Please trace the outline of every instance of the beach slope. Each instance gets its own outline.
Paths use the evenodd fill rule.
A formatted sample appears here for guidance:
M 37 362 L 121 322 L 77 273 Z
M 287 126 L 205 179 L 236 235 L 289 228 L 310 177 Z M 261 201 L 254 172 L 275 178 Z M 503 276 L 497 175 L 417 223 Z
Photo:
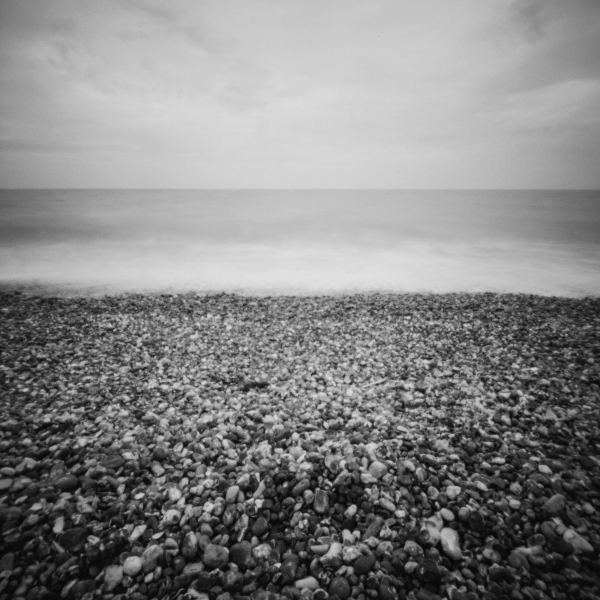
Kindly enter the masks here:
M 93 298 L 62 298 L 4 293 L 0 294 L 0 598 L 164 598 L 257 599 L 438 598 L 591 598 L 600 595 L 600 436 L 600 298 L 566 299 L 518 295 L 468 294 L 256 298 L 231 295 L 136 295 Z

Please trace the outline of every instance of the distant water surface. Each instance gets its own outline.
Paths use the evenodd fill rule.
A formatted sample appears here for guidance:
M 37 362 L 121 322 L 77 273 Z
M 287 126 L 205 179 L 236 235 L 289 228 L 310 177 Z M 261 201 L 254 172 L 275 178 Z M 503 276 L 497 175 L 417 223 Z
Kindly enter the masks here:
M 0 190 L 0 283 L 57 288 L 71 292 L 224 291 L 259 294 L 304 294 L 379 291 L 386 292 L 434 292 L 467 291 L 519 292 L 567 296 L 600 295 L 600 191 L 500 191 L 190 190 Z

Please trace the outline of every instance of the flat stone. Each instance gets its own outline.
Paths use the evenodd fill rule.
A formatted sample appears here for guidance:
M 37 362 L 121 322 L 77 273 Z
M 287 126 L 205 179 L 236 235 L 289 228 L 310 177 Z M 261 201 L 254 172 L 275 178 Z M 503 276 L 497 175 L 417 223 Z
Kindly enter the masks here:
M 300 589 L 305 589 L 313 591 L 319 587 L 319 582 L 315 577 L 309 576 L 295 581 L 294 586 Z
M 567 529 L 563 535 L 563 540 L 571 544 L 576 552 L 582 552 L 586 553 L 593 552 L 594 550 L 593 546 L 588 542 L 578 533 L 571 529 Z
M 55 487 L 62 491 L 71 491 L 75 490 L 79 486 L 79 482 L 76 476 L 72 474 L 66 474 L 57 478 L 54 483 L 54 487 Z
M 111 592 L 122 582 L 123 578 L 124 570 L 122 566 L 112 565 L 106 567 L 104 577 L 104 583 L 106 587 L 106 592 Z
M 198 576 L 202 572 L 205 570 L 203 564 L 199 562 L 195 562 L 193 563 L 187 563 L 183 569 L 182 574 L 190 578 L 194 578 Z
M 308 479 L 303 479 L 295 485 L 292 489 L 291 494 L 293 497 L 297 497 L 303 494 L 305 490 L 307 490 L 310 486 L 310 480 Z
M 556 494 L 549 498 L 544 505 L 545 510 L 550 514 L 557 514 L 563 510 L 566 506 L 566 501 L 565 497 L 561 494 Z
M 108 469 L 118 470 L 125 462 L 122 456 L 118 454 L 113 454 L 106 457 L 102 462 L 102 466 Z
M 529 562 L 524 554 L 520 552 L 514 552 L 509 555 L 507 562 L 510 566 L 516 569 L 522 568 L 528 571 L 530 569 Z
M 143 571 L 147 573 L 153 570 L 158 566 L 158 562 L 164 555 L 164 549 L 160 546 L 156 545 L 152 545 L 145 549 L 141 556 Z
M 379 505 L 385 510 L 393 514 L 396 510 L 396 506 L 389 500 L 385 498 L 381 498 L 379 501 Z

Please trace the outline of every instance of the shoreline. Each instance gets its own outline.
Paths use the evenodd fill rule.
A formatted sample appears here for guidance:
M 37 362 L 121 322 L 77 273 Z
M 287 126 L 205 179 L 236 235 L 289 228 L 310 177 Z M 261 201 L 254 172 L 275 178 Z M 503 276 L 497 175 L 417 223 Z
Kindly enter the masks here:
M 205 290 L 176 288 L 132 290 L 108 286 L 85 286 L 31 282 L 27 283 L 0 282 L 0 295 L 18 294 L 27 297 L 37 297 L 75 299 L 132 298 L 175 297 L 202 298 L 208 297 L 225 296 L 248 298 L 296 298 L 335 299 L 351 297 L 372 297 L 376 296 L 389 298 L 400 297 L 442 297 L 459 296 L 478 297 L 489 296 L 524 297 L 563 300 L 589 300 L 600 299 L 600 294 L 577 292 L 567 295 L 521 291 L 500 291 L 492 290 L 470 291 L 438 291 L 432 290 L 404 291 L 373 288 L 372 290 L 352 289 L 328 290 L 317 292 L 311 290 L 291 292 L 279 291 L 274 289 L 242 288 L 237 289 L 219 288 Z
M 67 598 L 172 598 L 317 600 L 380 597 L 386 600 L 491 597 L 573 597 L 599 593 L 600 509 L 600 299 L 488 293 L 418 294 L 358 294 L 334 296 L 243 296 L 231 294 L 138 294 L 70 298 L 0 292 L 0 411 L 0 522 L 2 526 L 0 596 L 57 598 L 68 588 Z

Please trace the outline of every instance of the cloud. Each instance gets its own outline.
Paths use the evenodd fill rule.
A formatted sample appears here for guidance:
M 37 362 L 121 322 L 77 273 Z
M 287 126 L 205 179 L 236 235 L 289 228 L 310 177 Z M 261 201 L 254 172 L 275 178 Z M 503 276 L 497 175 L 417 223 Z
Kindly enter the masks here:
M 564 165 L 592 148 L 593 133 L 600 133 L 598 101 L 600 34 L 598 2 L 576 0 L 568 6 L 556 0 L 478 1 L 399 3 L 390 0 L 333 2 L 255 0 L 251 3 L 138 0 L 115 0 L 92 4 L 50 0 L 38 5 L 6 0 L 0 10 L 0 152 L 14 166 L 0 171 L 14 185 L 29 185 L 15 179 L 13 167 L 31 150 L 31 164 L 48 174 L 67 152 L 72 162 L 67 174 L 58 168 L 53 180 L 38 180 L 43 185 L 61 185 L 76 178 L 74 165 L 81 164 L 82 174 L 95 159 L 99 170 L 124 165 L 114 186 L 145 186 L 142 176 L 152 173 L 152 186 L 160 185 L 157 174 L 166 173 L 163 186 L 202 187 L 286 186 L 441 187 L 461 185 L 514 186 L 518 181 L 506 159 L 509 144 L 520 147 L 525 163 L 535 157 L 536 186 L 600 186 L 598 169 L 574 172 Z M 548 162 L 562 143 L 572 153 L 558 164 Z M 114 175 L 114 170 L 94 177 L 102 181 Z
M 536 42 L 544 36 L 546 26 L 549 16 L 549 9 L 550 3 L 544 0 L 516 0 L 511 7 L 514 21 L 520 26 L 526 39 L 531 42 Z

